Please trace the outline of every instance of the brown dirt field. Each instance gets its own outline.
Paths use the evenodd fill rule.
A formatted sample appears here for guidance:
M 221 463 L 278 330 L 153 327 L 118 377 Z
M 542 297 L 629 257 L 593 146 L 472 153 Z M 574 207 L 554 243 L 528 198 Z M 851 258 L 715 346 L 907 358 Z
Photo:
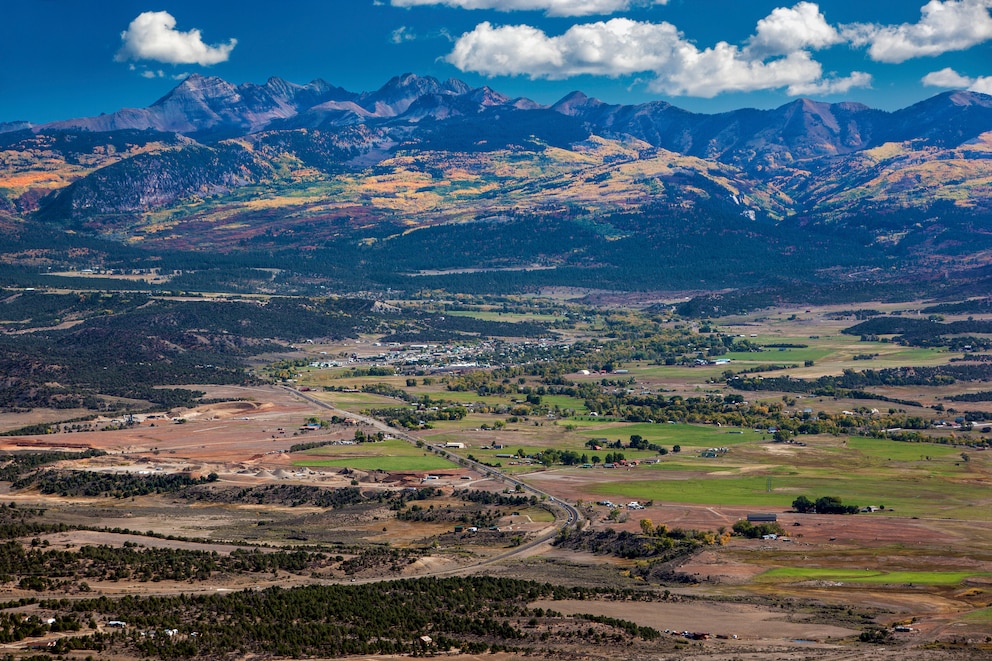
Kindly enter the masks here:
M 0 413 L 0 432 L 13 430 L 30 425 L 44 423 L 49 423 L 91 415 L 92 411 L 85 409 L 57 409 L 37 408 L 26 412 L 18 413 Z
M 144 418 L 140 424 L 125 429 L 39 436 L 16 436 L 0 438 L 0 450 L 7 451 L 88 447 L 107 451 L 112 457 L 93 460 L 93 465 L 128 467 L 143 459 L 141 469 L 148 469 L 233 472 L 237 470 L 288 467 L 291 462 L 284 453 L 295 443 L 327 440 L 350 436 L 354 431 L 341 429 L 330 431 L 297 432 L 309 416 L 327 416 L 327 412 L 280 389 L 266 386 L 246 387 L 189 386 L 206 391 L 209 398 L 246 398 L 245 402 L 227 402 L 171 412 L 169 417 L 186 419 L 184 425 L 160 418 Z
M 119 534 L 79 530 L 50 534 L 39 537 L 44 541 L 48 541 L 54 548 L 67 549 L 75 550 L 82 546 L 91 546 L 102 545 L 116 547 L 121 547 L 128 542 L 140 547 L 178 549 L 211 552 L 215 552 L 221 555 L 228 555 L 233 551 L 241 547 L 235 545 L 221 544 L 211 544 L 162 539 L 138 535 Z
M 531 605 L 561 612 L 568 615 L 582 613 L 607 616 L 632 621 L 642 626 L 649 626 L 661 631 L 704 631 L 712 634 L 737 635 L 739 640 L 788 641 L 797 640 L 822 641 L 853 636 L 860 632 L 849 628 L 807 622 L 785 621 L 788 614 L 753 605 L 694 601 L 672 603 L 660 602 L 577 601 L 541 601 Z M 726 641 L 728 645 L 737 641 Z

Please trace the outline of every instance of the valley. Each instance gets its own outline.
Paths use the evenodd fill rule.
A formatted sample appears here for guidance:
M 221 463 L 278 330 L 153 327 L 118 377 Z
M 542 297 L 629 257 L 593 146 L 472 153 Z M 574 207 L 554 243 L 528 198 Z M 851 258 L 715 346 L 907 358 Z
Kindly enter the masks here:
M 194 73 L 151 106 L 41 124 L 5 123 L 0 132 L 0 654 L 10 659 L 337 658 L 524 658 L 971 659 L 992 657 L 989 627 L 992 598 L 992 315 L 989 258 L 991 96 L 972 91 L 947 92 L 897 111 L 802 99 L 774 109 L 698 114 L 661 102 L 614 106 L 575 92 L 547 105 L 450 80 L 405 74 L 370 92 L 352 92 L 323 81 L 234 84 Z
M 708 641 L 645 633 L 637 652 L 690 655 L 745 654 L 761 659 L 799 652 L 827 659 L 843 653 L 886 659 L 883 649 L 858 640 L 883 631 L 886 651 L 960 659 L 986 653 L 983 618 L 992 592 L 992 527 L 986 496 L 990 470 L 981 401 L 950 405 L 953 396 L 982 391 L 981 381 L 957 380 L 827 395 L 739 391 L 729 373 L 810 379 L 852 371 L 946 368 L 982 358 L 946 348 L 913 349 L 886 337 L 868 340 L 842 332 L 864 319 L 917 317 L 924 303 L 866 305 L 858 315 L 843 307 L 780 308 L 699 323 L 628 308 L 593 308 L 561 299 L 462 300 L 452 316 L 501 332 L 518 332 L 533 323 L 555 326 L 541 338 L 386 341 L 380 333 L 285 344 L 281 358 L 258 356 L 255 385 L 182 384 L 200 400 L 162 410 L 133 402 L 115 415 L 62 424 L 53 410 L 43 436 L 16 430 L 17 413 L 0 415 L 0 423 L 13 432 L 2 448 L 11 459 L 61 452 L 60 459 L 6 481 L 3 499 L 33 532 L 10 539 L 36 562 L 58 549 L 63 568 L 41 583 L 12 566 L 2 588 L 8 602 L 29 600 L 23 611 L 70 617 L 50 597 L 101 598 L 94 639 L 116 655 L 173 653 L 112 632 L 109 620 L 126 618 L 115 598 L 266 590 L 378 584 L 382 581 L 480 575 L 557 583 L 605 592 L 578 602 L 565 595 L 527 605 L 555 615 L 536 616 L 540 643 L 565 652 L 575 613 L 621 619 L 658 632 L 696 630 L 685 623 L 709 618 Z M 795 512 L 797 497 L 830 497 L 878 511 L 844 515 Z M 383 321 L 444 309 L 439 303 L 389 301 Z M 753 514 L 775 514 L 777 536 L 749 538 L 742 523 Z M 40 637 L 65 651 L 90 649 L 85 631 Z M 522 650 L 533 644 L 525 626 L 522 636 L 470 638 Z M 655 395 L 669 404 L 648 421 L 635 412 Z M 574 504 L 582 518 L 569 523 L 555 501 Z M 892 440 L 915 419 L 913 439 Z M 587 639 L 586 654 L 611 638 Z M 678 347 L 685 353 L 669 363 L 661 357 Z M 193 306 L 239 305 L 191 300 Z M 104 566 L 117 553 L 126 564 Z M 96 455 L 74 458 L 85 447 Z

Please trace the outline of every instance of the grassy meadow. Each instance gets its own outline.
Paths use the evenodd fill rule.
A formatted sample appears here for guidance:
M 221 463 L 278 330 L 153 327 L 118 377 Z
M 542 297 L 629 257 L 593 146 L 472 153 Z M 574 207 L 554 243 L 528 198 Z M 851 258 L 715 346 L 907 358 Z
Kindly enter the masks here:
M 388 439 L 382 442 L 326 446 L 305 451 L 294 456 L 293 465 L 312 468 L 325 467 L 345 467 L 362 470 L 411 471 L 426 471 L 450 468 L 454 466 L 451 462 L 404 441 L 396 439 Z
M 960 586 L 968 579 L 974 578 L 985 579 L 992 577 L 992 573 L 984 572 L 949 571 L 895 571 L 834 569 L 824 568 L 782 567 L 764 572 L 756 579 L 760 582 L 828 581 L 858 584 L 881 585 Z

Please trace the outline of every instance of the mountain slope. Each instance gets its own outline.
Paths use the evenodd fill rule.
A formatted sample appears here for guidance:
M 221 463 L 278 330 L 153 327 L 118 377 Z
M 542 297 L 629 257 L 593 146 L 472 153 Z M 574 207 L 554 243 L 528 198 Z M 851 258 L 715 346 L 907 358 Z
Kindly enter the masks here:
M 37 210 L 36 218 L 54 226 L 77 227 L 119 238 L 181 242 L 184 247 L 230 247 L 277 236 L 289 243 L 340 236 L 343 227 L 363 227 L 370 238 L 404 227 L 411 228 L 528 214 L 543 216 L 565 215 L 598 225 L 609 215 L 640 209 L 719 210 L 721 218 L 778 222 L 792 218 L 808 227 L 858 228 L 867 238 L 892 245 L 908 241 L 935 214 L 960 214 L 976 219 L 964 231 L 978 235 L 992 209 L 992 97 L 968 92 L 946 93 L 892 114 L 850 102 L 829 104 L 802 99 L 771 110 L 744 109 L 713 115 L 692 113 L 661 101 L 638 105 L 611 105 L 575 92 L 549 107 L 457 81 L 403 74 L 373 92 L 354 93 L 318 80 L 301 86 L 274 77 L 263 85 L 232 85 L 219 78 L 192 76 L 147 108 L 0 133 L 0 206 L 7 214 Z M 627 230 L 603 227 L 609 237 L 626 236 Z M 283 231 L 306 226 L 307 234 Z

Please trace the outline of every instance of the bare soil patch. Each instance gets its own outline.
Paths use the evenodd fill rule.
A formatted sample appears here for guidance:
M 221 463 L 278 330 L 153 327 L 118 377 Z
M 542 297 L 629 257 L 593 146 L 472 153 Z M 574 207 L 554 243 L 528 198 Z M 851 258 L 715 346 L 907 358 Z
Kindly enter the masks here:
M 243 547 L 227 544 L 215 544 L 164 539 L 139 535 L 112 533 L 81 530 L 42 535 L 41 540 L 46 541 L 56 548 L 74 550 L 84 546 L 94 546 L 99 545 L 117 547 L 122 547 L 127 543 L 140 547 L 153 548 L 179 549 L 229 555 L 232 551 Z
M 857 635 L 858 631 L 844 627 L 807 622 L 786 620 L 787 614 L 759 606 L 709 601 L 649 602 L 577 601 L 538 601 L 533 607 L 549 608 L 567 614 L 587 613 L 624 619 L 660 630 L 703 632 L 730 636 L 737 635 L 739 640 L 792 641 L 798 639 L 823 642 L 829 639 L 839 639 Z

